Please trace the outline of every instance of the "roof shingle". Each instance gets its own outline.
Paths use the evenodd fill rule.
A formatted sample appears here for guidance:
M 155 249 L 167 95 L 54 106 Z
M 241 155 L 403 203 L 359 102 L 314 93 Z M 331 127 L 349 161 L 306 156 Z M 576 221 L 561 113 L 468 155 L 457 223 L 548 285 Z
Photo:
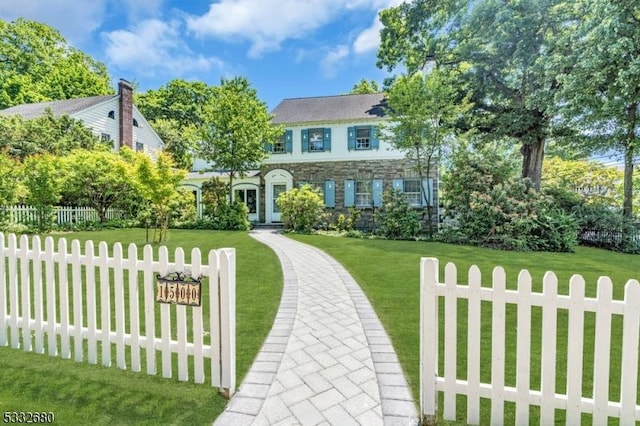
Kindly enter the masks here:
M 361 120 L 372 119 L 379 119 L 385 116 L 384 110 L 385 102 L 383 93 L 347 95 L 284 99 L 272 112 L 274 116 L 273 123 L 281 124 Z
M 42 116 L 47 108 L 50 108 L 54 116 L 58 117 L 65 114 L 69 115 L 86 109 L 118 96 L 119 95 L 106 95 L 104 96 L 95 96 L 82 98 L 54 101 L 19 105 L 2 110 L 0 110 L 0 115 L 10 116 L 13 115 L 19 115 L 26 119 L 32 119 Z

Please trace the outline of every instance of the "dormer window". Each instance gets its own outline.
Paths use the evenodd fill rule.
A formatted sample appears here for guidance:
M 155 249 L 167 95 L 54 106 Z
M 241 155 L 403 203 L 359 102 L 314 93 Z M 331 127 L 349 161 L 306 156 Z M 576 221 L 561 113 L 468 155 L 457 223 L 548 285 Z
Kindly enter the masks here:
M 108 118 L 113 119 L 115 119 L 115 112 L 112 110 L 108 112 Z
M 133 126 L 135 127 L 139 127 L 138 121 L 134 118 L 133 119 Z

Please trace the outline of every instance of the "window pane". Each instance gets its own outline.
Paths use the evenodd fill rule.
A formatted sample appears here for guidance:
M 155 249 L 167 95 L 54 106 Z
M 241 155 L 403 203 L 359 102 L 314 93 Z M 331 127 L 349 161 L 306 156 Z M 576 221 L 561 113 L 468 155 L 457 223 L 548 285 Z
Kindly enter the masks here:
M 372 191 L 372 182 L 367 180 L 360 180 L 355 182 L 355 201 L 356 205 L 361 206 L 370 206 L 372 203 L 371 193 Z
M 356 149 L 370 149 L 370 128 L 356 128 Z
M 245 203 L 249 211 L 249 213 L 256 213 L 257 211 L 257 191 L 254 189 L 250 189 L 246 190 L 246 201 Z
M 324 151 L 323 134 L 323 129 L 309 129 L 309 151 Z
M 407 198 L 407 202 L 411 205 L 421 205 L 421 196 L 420 179 L 405 179 L 404 182 L 404 192 Z

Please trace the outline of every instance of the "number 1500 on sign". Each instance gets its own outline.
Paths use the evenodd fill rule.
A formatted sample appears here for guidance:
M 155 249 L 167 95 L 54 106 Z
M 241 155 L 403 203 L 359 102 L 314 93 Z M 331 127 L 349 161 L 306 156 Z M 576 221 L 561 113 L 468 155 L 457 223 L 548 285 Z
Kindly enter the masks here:
M 199 282 L 167 281 L 158 279 L 157 284 L 156 301 L 162 303 L 175 304 L 193 306 L 201 306 L 201 285 Z

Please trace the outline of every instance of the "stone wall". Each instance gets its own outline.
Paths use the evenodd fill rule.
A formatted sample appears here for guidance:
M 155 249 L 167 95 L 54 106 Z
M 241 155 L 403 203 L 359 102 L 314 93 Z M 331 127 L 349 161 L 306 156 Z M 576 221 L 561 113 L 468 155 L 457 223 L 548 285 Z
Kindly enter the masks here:
M 261 166 L 261 201 L 262 205 L 260 222 L 264 222 L 265 203 L 264 176 L 270 171 L 276 169 L 283 169 L 289 171 L 293 176 L 293 184 L 296 188 L 300 182 L 323 182 L 327 180 L 334 180 L 336 185 L 335 198 L 335 208 L 329 209 L 333 214 L 334 219 L 341 213 L 348 214 L 348 209 L 344 207 L 344 188 L 345 180 L 354 179 L 383 179 L 383 192 L 392 189 L 393 179 L 418 177 L 412 162 L 406 159 L 388 159 L 386 160 L 373 160 L 325 162 L 291 163 L 270 164 Z M 373 218 L 374 208 L 364 208 L 362 216 L 357 226 L 364 229 L 369 229 L 373 227 Z M 437 182 L 438 170 L 437 162 L 431 165 L 430 178 L 434 179 L 434 190 L 433 199 L 437 201 Z M 426 213 L 422 219 L 426 220 Z

